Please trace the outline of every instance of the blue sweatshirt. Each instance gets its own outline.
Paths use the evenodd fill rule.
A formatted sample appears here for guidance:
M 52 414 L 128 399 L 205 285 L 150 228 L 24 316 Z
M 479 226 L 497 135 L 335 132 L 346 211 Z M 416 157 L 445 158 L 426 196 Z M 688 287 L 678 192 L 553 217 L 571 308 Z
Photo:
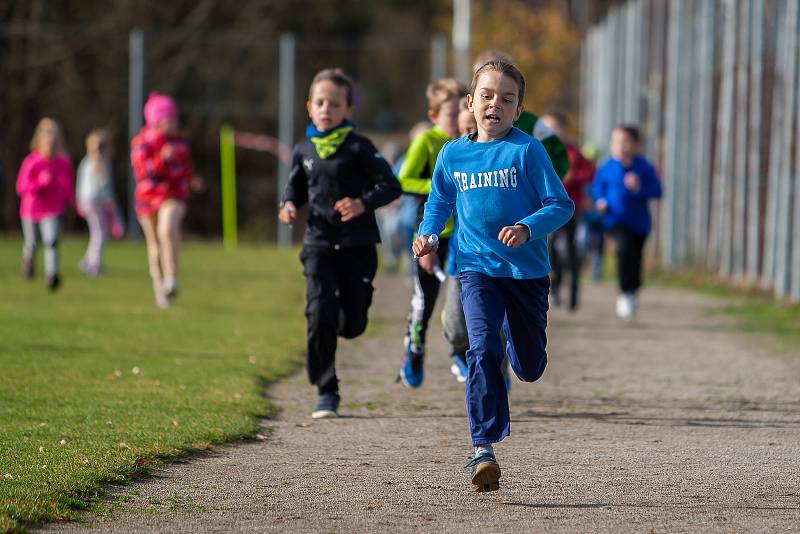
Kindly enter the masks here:
M 455 207 L 458 221 L 456 261 L 460 272 L 475 271 L 494 277 L 511 277 L 519 279 L 541 278 L 548 275 L 550 268 L 547 247 L 547 235 L 567 223 L 575 209 L 540 141 L 513 127 L 509 134 L 501 140 L 479 143 L 466 136 L 447 142 L 439 153 L 432 179 L 432 190 L 425 206 L 425 216 L 418 232 L 425 235 L 440 233 Z M 497 240 L 502 227 L 523 224 L 530 229 L 530 240 L 516 250 Z
M 620 160 L 609 159 L 598 169 L 592 188 L 592 194 L 595 200 L 605 199 L 608 207 L 604 217 L 604 226 L 609 229 L 622 226 L 639 235 L 648 235 L 652 226 L 648 203 L 650 199 L 661 197 L 662 193 L 661 183 L 653 166 L 644 156 L 636 156 L 630 167 L 625 167 Z M 640 188 L 639 192 L 633 192 L 624 185 L 624 177 L 629 171 L 637 174 L 640 180 Z

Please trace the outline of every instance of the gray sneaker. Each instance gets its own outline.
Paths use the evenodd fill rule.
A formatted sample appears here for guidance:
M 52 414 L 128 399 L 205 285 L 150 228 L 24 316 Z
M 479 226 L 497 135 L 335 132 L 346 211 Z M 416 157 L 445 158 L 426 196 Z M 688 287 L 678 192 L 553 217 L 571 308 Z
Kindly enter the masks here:
M 319 396 L 319 399 L 315 408 L 311 415 L 313 419 L 333 418 L 338 417 L 338 408 L 340 401 L 340 396 L 336 393 L 327 393 Z
M 501 471 L 494 455 L 489 453 L 485 453 L 478 456 L 473 456 L 464 467 L 470 470 L 470 475 L 471 483 L 476 486 L 475 490 L 478 492 L 487 492 L 499 490 L 499 480 L 501 476 Z

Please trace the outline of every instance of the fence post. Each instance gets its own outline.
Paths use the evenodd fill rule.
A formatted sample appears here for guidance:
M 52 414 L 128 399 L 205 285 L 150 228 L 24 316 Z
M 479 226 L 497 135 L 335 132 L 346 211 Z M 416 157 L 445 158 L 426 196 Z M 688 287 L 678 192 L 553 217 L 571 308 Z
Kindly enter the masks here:
M 636 123 L 638 119 L 637 114 L 634 110 L 638 100 L 638 92 L 639 92 L 636 63 L 636 52 L 638 48 L 638 43 L 636 43 L 636 28 L 640 22 L 636 20 L 635 2 L 629 2 L 622 10 L 621 22 L 624 28 L 621 35 L 624 48 L 622 52 L 625 63 L 623 68 L 625 73 L 624 78 L 626 82 L 622 86 L 623 103 L 622 104 L 622 120 L 629 123 Z
M 788 297 L 795 302 L 800 301 L 800 158 L 800 119 L 800 108 L 792 116 L 796 122 L 796 127 L 794 140 L 796 150 L 794 164 L 786 175 L 786 196 L 792 198 L 785 201 L 793 205 L 792 228 L 789 233 L 787 246 L 792 253 L 787 252 L 787 273 Z M 793 64 L 797 70 L 797 63 L 800 59 L 800 52 L 797 47 L 798 43 L 797 33 L 798 29 L 797 14 L 798 9 L 796 2 L 793 7 L 794 13 L 794 53 Z M 793 94 L 797 95 L 797 87 L 800 87 L 800 72 L 797 72 L 798 80 Z M 800 107 L 800 102 L 795 101 L 796 105 Z M 789 216 L 787 212 L 787 220 Z
M 695 263 L 699 264 L 706 259 L 709 227 L 709 204 L 713 149 L 711 145 L 712 105 L 712 97 L 714 70 L 714 47 L 715 43 L 714 26 L 714 16 L 715 6 L 714 2 L 701 2 L 699 15 L 696 21 L 699 42 L 696 63 L 698 68 L 697 77 L 699 93 L 697 99 L 697 111 L 694 115 L 695 123 L 693 127 L 697 141 L 697 155 L 692 173 L 694 181 L 694 208 L 691 213 L 692 253 Z
M 612 56 L 612 60 L 615 66 L 615 75 L 611 83 L 611 93 L 615 100 L 613 112 L 609 126 L 609 130 L 619 122 L 625 118 L 626 101 L 629 87 L 627 83 L 620 83 L 620 80 L 625 79 L 626 74 L 625 55 L 626 51 L 625 20 L 626 10 L 623 4 L 614 11 L 614 29 L 611 36 L 613 41 Z
M 739 0 L 738 5 L 738 53 L 736 74 L 735 148 L 733 183 L 734 202 L 733 207 L 732 250 L 731 275 L 737 279 L 741 279 L 745 271 L 746 229 L 747 185 L 748 179 L 754 179 L 747 176 L 748 139 L 748 86 L 749 82 L 748 69 L 750 46 L 751 0 Z
M 138 133 L 142 127 L 142 123 L 144 100 L 144 33 L 140 28 L 134 28 L 129 35 L 129 113 L 128 136 L 128 147 L 132 140 Z M 140 239 L 142 234 L 136 215 L 134 194 L 136 182 L 132 167 L 129 163 L 129 185 L 128 189 L 129 195 L 128 210 L 128 235 L 130 239 Z
M 764 235 L 764 262 L 761 275 L 761 285 L 766 288 L 774 287 L 776 266 L 777 230 L 778 220 L 777 211 L 779 191 L 779 185 L 785 141 L 784 137 L 785 129 L 783 125 L 786 118 L 784 110 L 786 85 L 786 67 L 787 45 L 788 39 L 786 33 L 786 1 L 776 4 L 775 28 L 776 36 L 776 55 L 774 65 L 774 71 L 772 93 L 771 128 L 769 163 L 767 182 L 767 192 L 766 213 Z
M 679 121 L 680 73 L 680 63 L 683 37 L 681 30 L 681 22 L 684 5 L 684 0 L 675 0 L 669 3 L 667 78 L 665 121 L 665 133 L 666 141 L 664 166 L 665 170 L 666 183 L 662 216 L 662 264 L 669 269 L 673 269 L 676 265 L 675 245 L 677 218 L 676 201 L 679 188 L 678 185 L 680 172 L 678 168 Z
M 286 146 L 294 146 L 295 80 L 295 37 L 291 34 L 284 34 L 280 36 L 279 47 L 279 103 L 279 140 Z M 284 162 L 282 158 L 278 158 L 278 187 L 277 198 L 281 199 L 286 187 L 290 170 L 290 163 Z M 292 228 L 279 223 L 277 234 L 279 247 L 290 247 L 292 243 Z
M 437 33 L 431 37 L 431 56 L 430 60 L 431 64 L 430 77 L 431 81 L 441 79 L 447 77 L 447 39 L 443 34 Z
M 471 36 L 471 0 L 454 0 L 453 7 L 453 24 L 452 37 L 455 56 L 455 64 L 456 78 L 463 83 L 469 83 L 472 77 L 471 60 L 470 56 Z
M 651 2 L 651 25 L 650 37 L 652 41 L 649 53 L 649 60 L 651 64 L 648 75 L 647 118 L 650 127 L 647 133 L 647 154 L 653 161 L 660 162 L 660 146 L 659 139 L 661 135 L 663 126 L 662 111 L 662 90 L 664 79 L 664 54 L 665 26 L 663 22 L 666 18 L 666 4 L 662 2 Z
M 752 34 L 751 39 L 751 62 L 749 104 L 750 126 L 749 134 L 750 138 L 748 162 L 749 185 L 748 190 L 748 224 L 746 276 L 750 282 L 755 282 L 759 275 L 761 246 L 762 242 L 761 225 L 761 170 L 762 124 L 761 118 L 762 108 L 762 97 L 764 14 L 764 0 L 752 0 L 751 5 Z
M 723 54 L 722 77 L 717 118 L 717 143 L 714 185 L 713 222 L 711 257 L 711 266 L 719 271 L 722 276 L 728 276 L 730 269 L 730 241 L 731 237 L 730 226 L 730 212 L 728 208 L 730 194 L 731 132 L 733 105 L 736 27 L 735 22 L 735 0 L 725 0 L 723 4 Z
M 613 90 L 613 85 L 616 74 L 614 70 L 613 44 L 612 33 L 613 35 L 611 13 L 610 14 L 604 25 L 599 45 L 601 51 L 601 62 L 602 66 L 601 77 L 601 89 L 599 105 L 599 111 L 601 119 L 599 125 L 598 136 L 599 146 L 607 146 L 610 125 L 613 120 L 614 109 Z
M 781 155 L 783 162 L 781 167 L 783 172 L 779 176 L 779 182 L 777 212 L 777 234 L 775 284 L 775 292 L 778 297 L 785 298 L 789 292 L 789 277 L 790 245 L 791 241 L 790 228 L 791 217 L 790 208 L 791 183 L 796 171 L 792 164 L 791 149 L 793 145 L 794 123 L 797 117 L 796 100 L 797 44 L 798 1 L 790 0 L 787 5 L 786 28 L 786 61 L 785 108 L 786 120 L 784 124 L 784 149 Z
M 680 51 L 678 84 L 679 90 L 677 97 L 678 108 L 676 153 L 678 158 L 674 167 L 677 172 L 674 183 L 676 188 L 673 198 L 675 219 L 674 256 L 677 265 L 685 266 L 688 254 L 690 207 L 693 202 L 690 185 L 693 160 L 696 156 L 690 120 L 696 113 L 695 105 L 697 76 L 694 70 L 696 51 L 696 38 L 693 28 L 697 3 L 689 0 L 684 2 L 682 15 L 679 20 L 682 35 Z

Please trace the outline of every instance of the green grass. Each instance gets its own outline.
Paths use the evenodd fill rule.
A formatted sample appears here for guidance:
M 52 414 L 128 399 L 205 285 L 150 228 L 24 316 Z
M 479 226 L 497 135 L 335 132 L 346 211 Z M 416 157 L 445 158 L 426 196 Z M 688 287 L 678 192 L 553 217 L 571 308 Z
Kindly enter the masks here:
M 698 290 L 710 295 L 726 299 L 726 303 L 720 310 L 735 318 L 739 327 L 744 330 L 773 336 L 781 343 L 796 350 L 800 343 L 800 305 L 783 303 L 774 298 L 772 294 L 754 286 L 738 286 L 720 279 L 709 273 L 688 271 L 682 271 L 673 273 L 651 268 L 646 277 L 647 281 L 665 287 L 677 287 Z
M 263 383 L 288 374 L 299 364 L 304 343 L 303 282 L 296 251 L 251 248 L 228 254 L 215 244 L 188 243 L 182 254 L 182 292 L 174 309 L 158 310 L 153 302 L 143 245 L 113 244 L 107 253 L 107 276 L 87 280 L 76 268 L 86 242 L 68 239 L 61 245 L 63 287 L 55 294 L 48 294 L 41 277 L 30 283 L 19 275 L 19 241 L 4 238 L 0 242 L 0 448 L 0 531 L 23 529 L 28 524 L 74 518 L 77 511 L 96 503 L 103 482 L 124 482 L 157 460 L 256 434 L 259 417 L 270 414 L 270 407 L 263 395 Z

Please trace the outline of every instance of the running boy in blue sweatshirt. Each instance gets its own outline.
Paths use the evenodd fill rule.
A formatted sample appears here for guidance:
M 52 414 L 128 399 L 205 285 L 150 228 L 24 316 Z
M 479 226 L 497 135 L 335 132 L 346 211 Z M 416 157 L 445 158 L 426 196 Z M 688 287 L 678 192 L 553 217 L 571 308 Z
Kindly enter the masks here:
M 592 190 L 598 212 L 602 214 L 605 227 L 617 242 L 617 265 L 620 294 L 617 299 L 616 312 L 619 317 L 625 320 L 633 319 L 638 309 L 637 293 L 642 283 L 642 262 L 644 245 L 652 226 L 649 208 L 650 199 L 660 198 L 662 194 L 661 183 L 654 167 L 640 152 L 640 134 L 638 128 L 627 124 L 615 127 L 611 134 L 610 157 L 597 171 Z
M 444 229 L 445 223 L 455 208 L 459 222 L 457 233 L 459 275 L 462 286 L 461 298 L 466 318 L 470 348 L 467 353 L 468 372 L 466 398 L 474 455 L 466 465 L 478 492 L 499 489 L 500 470 L 492 445 L 508 436 L 510 429 L 508 396 L 501 368 L 504 355 L 500 333 L 501 327 L 507 339 L 507 351 L 513 371 L 523 381 L 532 382 L 540 378 L 546 366 L 546 332 L 550 268 L 547 247 L 547 236 L 571 219 L 574 208 L 541 142 L 512 126 L 522 111 L 525 83 L 523 76 L 515 66 L 503 61 L 490 61 L 475 71 L 468 98 L 478 126 L 478 132 L 446 143 L 438 156 L 424 218 L 413 246 L 414 254 L 421 257 L 435 251 L 438 240 L 432 238 Z

